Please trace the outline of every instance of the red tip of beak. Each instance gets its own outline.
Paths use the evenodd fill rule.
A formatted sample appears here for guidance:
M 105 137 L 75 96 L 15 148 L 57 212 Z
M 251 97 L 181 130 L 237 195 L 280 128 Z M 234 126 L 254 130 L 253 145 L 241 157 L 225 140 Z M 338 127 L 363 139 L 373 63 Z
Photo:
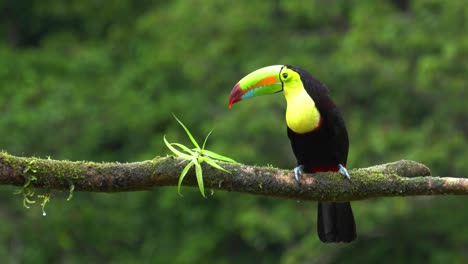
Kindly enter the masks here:
M 238 82 L 233 88 L 231 92 L 229 97 L 229 101 L 228 104 L 229 108 L 231 108 L 233 104 L 241 100 L 241 98 L 244 93 L 240 86 Z

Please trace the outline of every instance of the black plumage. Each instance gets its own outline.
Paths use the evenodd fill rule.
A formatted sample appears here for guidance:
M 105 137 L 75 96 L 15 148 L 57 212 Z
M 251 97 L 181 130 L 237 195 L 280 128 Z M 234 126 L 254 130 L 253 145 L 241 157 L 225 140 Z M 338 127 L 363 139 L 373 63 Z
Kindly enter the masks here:
M 320 114 L 320 123 L 318 127 L 312 131 L 302 134 L 296 133 L 289 128 L 287 130 L 293 151 L 296 157 L 298 165 L 304 165 L 304 173 L 313 173 L 323 171 L 339 171 L 339 164 L 346 166 L 349 144 L 347 130 L 341 114 L 330 97 L 328 88 L 310 74 L 300 68 L 288 65 L 287 67 L 299 73 L 303 85 L 308 95 L 313 99 Z M 338 203 L 334 202 L 319 202 L 318 207 L 318 220 L 317 229 L 320 240 L 324 242 L 350 242 L 356 239 L 356 228 L 353 213 L 349 202 Z

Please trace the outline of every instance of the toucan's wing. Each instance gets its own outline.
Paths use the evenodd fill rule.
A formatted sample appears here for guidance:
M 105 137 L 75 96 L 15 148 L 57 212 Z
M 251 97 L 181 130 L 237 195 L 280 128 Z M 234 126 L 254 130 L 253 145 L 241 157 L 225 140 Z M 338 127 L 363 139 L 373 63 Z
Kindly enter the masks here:
M 335 150 L 335 156 L 337 163 L 346 166 L 348 153 L 349 143 L 347 131 L 344 121 L 338 109 L 335 107 L 334 109 L 330 110 L 325 114 L 323 116 L 324 120 L 323 125 L 330 137 L 331 148 Z

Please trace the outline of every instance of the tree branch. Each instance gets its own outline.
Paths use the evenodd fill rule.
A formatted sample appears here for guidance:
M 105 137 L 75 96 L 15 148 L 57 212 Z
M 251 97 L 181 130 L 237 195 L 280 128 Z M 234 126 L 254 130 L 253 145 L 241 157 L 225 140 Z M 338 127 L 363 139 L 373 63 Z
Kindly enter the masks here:
M 262 167 L 239 164 L 225 163 L 219 163 L 232 173 L 226 173 L 204 165 L 203 172 L 205 187 L 215 189 L 302 200 L 327 201 L 347 201 L 390 196 L 431 195 L 451 194 L 458 195 L 468 195 L 468 178 L 430 177 L 430 171 L 425 165 L 412 161 L 402 160 L 397 162 L 359 169 L 353 169 L 349 171 L 352 178 L 351 183 L 339 174 L 330 172 L 304 175 L 300 185 L 296 183 L 292 170 L 284 170 L 271 167 Z M 81 161 L 65 161 L 46 159 L 17 157 L 4 153 L 0 153 L 0 184 L 7 185 L 24 186 L 27 182 L 31 187 L 53 190 L 68 190 L 73 186 L 75 191 L 104 192 L 114 192 L 146 190 L 164 186 L 176 186 L 180 173 L 187 162 L 173 157 L 158 157 L 152 160 L 130 163 L 101 163 Z M 197 185 L 194 173 L 192 169 L 185 178 L 184 185 L 193 186 Z

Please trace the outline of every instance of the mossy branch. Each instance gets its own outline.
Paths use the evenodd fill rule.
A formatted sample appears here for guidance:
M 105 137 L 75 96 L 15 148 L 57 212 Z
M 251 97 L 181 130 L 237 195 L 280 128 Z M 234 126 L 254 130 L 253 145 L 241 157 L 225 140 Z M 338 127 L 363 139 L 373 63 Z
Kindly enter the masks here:
M 352 178 L 351 183 L 338 173 L 319 173 L 312 175 L 304 175 L 300 185 L 296 183 L 292 170 L 284 170 L 271 167 L 263 167 L 229 163 L 219 163 L 231 173 L 221 171 L 205 164 L 203 168 L 203 176 L 206 188 L 301 200 L 328 201 L 347 201 L 390 196 L 431 195 L 451 194 L 456 195 L 468 195 L 468 178 L 430 177 L 430 171 L 425 165 L 412 161 L 402 160 L 392 163 L 365 168 L 349 170 Z M 54 190 L 100 192 L 115 192 L 147 190 L 165 186 L 176 186 L 181 172 L 186 164 L 182 159 L 171 157 L 158 157 L 152 160 L 129 163 L 102 163 L 79 161 L 74 162 L 57 160 L 20 157 L 13 156 L 6 153 L 0 153 L 0 184 L 7 185 L 24 186 L 27 182 L 30 187 Z M 190 186 L 198 186 L 194 171 L 192 169 L 187 175 L 183 185 Z

